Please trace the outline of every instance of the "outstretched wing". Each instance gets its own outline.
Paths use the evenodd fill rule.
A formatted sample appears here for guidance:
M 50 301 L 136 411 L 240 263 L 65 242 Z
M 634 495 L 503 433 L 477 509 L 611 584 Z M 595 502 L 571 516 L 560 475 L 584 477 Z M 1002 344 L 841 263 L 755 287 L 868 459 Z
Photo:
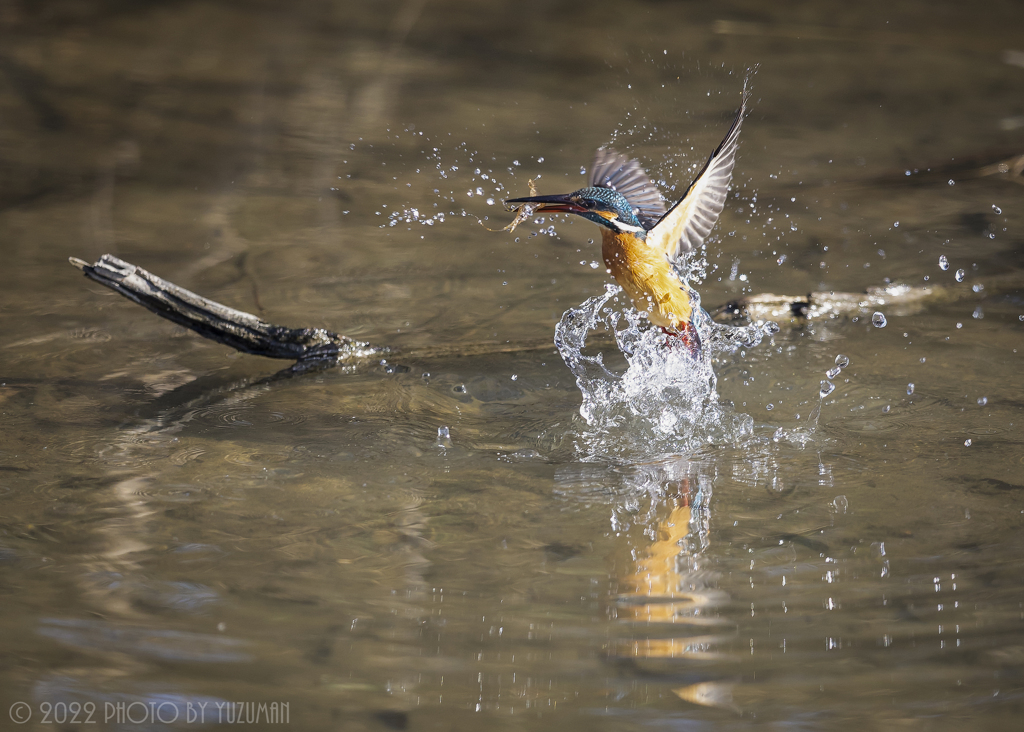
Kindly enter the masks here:
M 714 226 L 724 206 L 735 162 L 739 135 L 750 92 L 745 87 L 742 98 L 741 105 L 731 126 L 723 141 L 712 154 L 680 200 L 648 232 L 647 243 L 664 252 L 668 258 L 673 260 L 701 245 Z
M 666 213 L 666 206 L 661 194 L 637 161 L 620 154 L 609 148 L 599 148 L 596 153 L 588 185 L 615 190 L 627 199 L 644 228 L 649 230 Z

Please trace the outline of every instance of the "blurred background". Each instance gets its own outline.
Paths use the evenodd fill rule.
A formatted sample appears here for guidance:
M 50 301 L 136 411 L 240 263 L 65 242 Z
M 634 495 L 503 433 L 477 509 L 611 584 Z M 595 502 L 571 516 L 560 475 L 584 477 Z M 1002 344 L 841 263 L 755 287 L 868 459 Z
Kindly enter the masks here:
M 1018 3 L 828 3 L 556 2 L 160 0 L 0 0 L 0 498 L 0 592 L 4 593 L 0 720 L 22 700 L 42 730 L 45 710 L 91 703 L 108 729 L 168 729 L 161 719 L 104 719 L 105 704 L 165 702 L 184 719 L 188 703 L 290 702 L 290 723 L 304 729 L 601 729 L 793 727 L 848 729 L 1015 728 L 1024 706 L 1024 483 L 1022 467 L 1024 284 L 1024 8 Z M 515 344 L 551 336 L 563 311 L 605 290 L 595 227 L 582 220 L 538 219 L 506 233 L 502 198 L 580 188 L 596 147 L 607 144 L 640 159 L 669 198 L 679 195 L 728 128 L 748 72 L 754 89 L 729 202 L 707 245 L 699 290 L 708 308 L 751 294 L 855 293 L 896 283 L 931 289 L 921 304 L 884 309 L 886 328 L 871 325 L 871 310 L 809 321 L 784 318 L 774 339 L 717 361 L 721 402 L 754 425 L 745 439 L 670 451 L 579 418 L 580 392 L 555 349 L 515 353 Z M 93 260 L 109 252 L 201 294 L 282 325 L 322 327 L 404 350 L 442 344 L 453 355 L 265 382 L 282 365 L 232 352 L 163 321 L 81 276 L 66 258 Z M 818 385 L 841 354 L 851 361 L 826 400 Z M 772 438 L 806 426 L 816 406 L 821 419 L 810 443 Z M 589 451 L 593 429 L 613 435 L 614 455 Z M 513 353 L 459 357 L 481 343 L 509 344 Z

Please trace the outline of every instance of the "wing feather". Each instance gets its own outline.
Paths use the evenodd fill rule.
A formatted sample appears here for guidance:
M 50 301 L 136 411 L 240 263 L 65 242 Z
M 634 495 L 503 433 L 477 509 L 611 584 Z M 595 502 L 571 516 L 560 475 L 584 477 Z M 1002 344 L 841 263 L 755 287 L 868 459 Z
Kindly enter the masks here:
M 666 206 L 660 192 L 637 161 L 608 148 L 599 148 L 596 153 L 590 176 L 589 185 L 606 188 L 617 191 L 627 199 L 644 228 L 649 229 L 666 213 Z
M 750 92 L 745 86 L 740 107 L 730 128 L 722 142 L 712 154 L 680 200 L 660 218 L 648 233 L 647 243 L 661 250 L 672 260 L 699 247 L 715 225 L 724 207 L 735 162 L 739 135 Z

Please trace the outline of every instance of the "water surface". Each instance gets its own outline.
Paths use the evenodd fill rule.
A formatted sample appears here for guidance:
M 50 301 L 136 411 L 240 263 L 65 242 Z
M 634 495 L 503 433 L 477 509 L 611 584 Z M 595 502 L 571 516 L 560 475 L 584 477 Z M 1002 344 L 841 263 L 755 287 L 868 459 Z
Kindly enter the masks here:
M 389 3 L 94 2 L 0 4 L 0 286 L 2 439 L 0 446 L 0 591 L 4 596 L 1 715 L 23 700 L 42 730 L 44 705 L 87 703 L 117 703 L 289 702 L 291 725 L 304 729 L 736 729 L 759 725 L 811 729 L 1015 729 L 1024 707 L 1024 422 L 1021 180 L 1011 162 L 1024 152 L 1022 11 L 1016 4 L 795 4 L 782 11 L 751 3 L 484 4 L 409 0 Z M 872 326 L 869 312 L 809 321 L 781 319 L 777 335 L 716 359 L 718 406 L 750 429 L 706 440 L 650 441 L 639 428 L 597 437 L 579 414 L 583 396 L 556 349 L 459 357 L 470 346 L 551 339 L 563 312 L 606 290 L 593 226 L 550 219 L 491 234 L 509 220 L 502 197 L 573 190 L 599 144 L 637 155 L 666 190 L 683 187 L 728 127 L 747 69 L 759 64 L 731 199 L 708 243 L 702 301 L 710 308 L 747 293 L 856 292 L 891 282 L 939 288 L 921 306 L 885 308 L 886 328 Z M 275 324 L 323 327 L 394 347 L 449 346 L 453 355 L 262 382 L 282 366 L 200 340 L 85 279 L 65 261 L 109 253 Z M 840 354 L 850 359 L 823 400 L 818 389 Z M 168 725 L 113 721 L 106 729 L 166 729 Z M 612 370 L 626 362 L 605 346 Z

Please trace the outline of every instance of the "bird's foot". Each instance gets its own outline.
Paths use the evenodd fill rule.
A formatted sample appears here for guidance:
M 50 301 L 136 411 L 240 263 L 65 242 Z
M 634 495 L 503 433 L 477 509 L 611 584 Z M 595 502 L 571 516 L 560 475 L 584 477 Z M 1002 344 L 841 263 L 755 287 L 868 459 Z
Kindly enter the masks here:
M 665 347 L 670 349 L 675 347 L 681 343 L 689 352 L 695 358 L 699 357 L 701 350 L 701 341 L 696 327 L 690 322 L 684 322 L 676 329 L 661 327 L 662 332 L 668 336 L 665 343 Z

